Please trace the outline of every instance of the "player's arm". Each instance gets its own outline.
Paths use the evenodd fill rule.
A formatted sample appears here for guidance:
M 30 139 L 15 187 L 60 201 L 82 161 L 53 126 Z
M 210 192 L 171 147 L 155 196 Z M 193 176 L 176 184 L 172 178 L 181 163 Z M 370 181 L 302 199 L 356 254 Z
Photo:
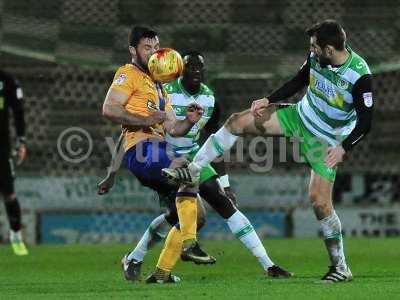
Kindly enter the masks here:
M 354 107 L 357 114 L 357 122 L 355 127 L 348 137 L 342 142 L 342 146 L 346 152 L 350 151 L 356 145 L 370 132 L 371 127 L 372 123 L 373 109 L 372 86 L 372 75 L 368 74 L 361 77 L 355 84 L 352 91 Z
M 26 127 L 25 118 L 23 93 L 18 81 L 11 77 L 10 78 L 7 87 L 6 96 L 11 108 L 13 112 L 15 126 L 17 138 L 17 143 L 16 143 L 18 158 L 17 164 L 19 165 L 23 162 L 26 157 L 27 150 L 26 147 L 25 131 Z
M 109 191 L 113 186 L 115 182 L 115 178 L 118 171 L 122 162 L 123 156 L 124 155 L 123 146 L 122 148 L 124 138 L 123 133 L 121 133 L 117 142 L 113 150 L 109 167 L 107 169 L 107 173 L 106 177 L 101 180 L 98 184 L 98 193 L 99 195 L 103 195 L 109 192 Z
M 110 88 L 107 93 L 106 97 L 103 104 L 103 115 L 107 118 L 116 123 L 130 126 L 143 127 L 147 127 L 158 123 L 162 123 L 165 119 L 166 115 L 164 111 L 156 111 L 151 115 L 146 117 L 138 114 L 128 112 L 125 108 L 129 98 L 129 95 L 123 92 Z
M 170 105 L 166 110 L 166 119 L 164 123 L 164 127 L 169 134 L 174 137 L 178 137 L 186 135 L 195 123 L 199 121 L 204 111 L 202 107 L 196 103 L 191 103 L 188 107 L 186 117 L 184 120 L 177 120 L 175 113 L 172 107 Z
M 372 75 L 368 74 L 359 78 L 354 85 L 352 92 L 354 108 L 357 114 L 357 122 L 355 127 L 342 144 L 335 147 L 328 147 L 328 154 L 325 161 L 328 167 L 333 167 L 343 161 L 344 154 L 350 151 L 369 133 L 372 124 L 373 108 L 372 83 Z
M 256 116 L 261 116 L 261 111 L 265 108 L 270 104 L 285 100 L 291 97 L 308 85 L 309 85 L 310 67 L 310 57 L 309 55 L 306 61 L 305 61 L 300 69 L 294 77 L 285 83 L 280 87 L 274 91 L 269 95 L 259 100 L 253 101 L 251 108 L 251 112 Z

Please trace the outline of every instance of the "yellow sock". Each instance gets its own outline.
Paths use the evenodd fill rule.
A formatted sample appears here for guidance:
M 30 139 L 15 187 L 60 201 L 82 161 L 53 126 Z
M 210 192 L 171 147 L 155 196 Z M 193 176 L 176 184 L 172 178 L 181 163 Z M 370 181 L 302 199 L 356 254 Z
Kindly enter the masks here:
M 182 192 L 178 192 L 176 198 L 176 204 L 179 221 L 182 238 L 184 242 L 188 240 L 196 240 L 197 230 L 197 193 Z
M 176 264 L 180 256 L 182 248 L 182 238 L 181 233 L 176 227 L 172 227 L 167 237 L 165 242 L 164 247 L 161 253 L 157 264 L 157 268 L 169 273 L 173 268 Z

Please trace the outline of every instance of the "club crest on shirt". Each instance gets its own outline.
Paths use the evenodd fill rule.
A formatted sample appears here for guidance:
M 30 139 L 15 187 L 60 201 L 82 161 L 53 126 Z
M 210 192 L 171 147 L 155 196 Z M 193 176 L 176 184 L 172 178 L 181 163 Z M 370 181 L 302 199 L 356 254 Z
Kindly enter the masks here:
M 346 90 L 348 88 L 349 84 L 348 82 L 340 78 L 337 80 L 337 84 L 339 88 Z
M 122 74 L 124 73 L 120 74 L 116 80 L 115 79 L 115 84 L 118 85 L 122 85 L 124 82 L 126 78 L 126 74 Z

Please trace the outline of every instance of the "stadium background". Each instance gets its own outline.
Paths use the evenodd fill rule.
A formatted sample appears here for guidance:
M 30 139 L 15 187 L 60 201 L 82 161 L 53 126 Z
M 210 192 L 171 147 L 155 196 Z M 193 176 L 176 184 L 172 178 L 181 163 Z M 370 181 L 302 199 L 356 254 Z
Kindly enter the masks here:
M 28 148 L 28 161 L 18 170 L 17 191 L 23 207 L 26 236 L 30 243 L 128 242 L 140 235 L 154 216 L 160 211 L 155 195 L 142 187 L 126 172 L 122 172 L 113 191 L 105 197 L 96 196 L 96 184 L 104 172 L 111 155 L 104 137 L 118 138 L 119 128 L 101 117 L 101 106 L 116 67 L 129 61 L 126 49 L 127 35 L 131 24 L 153 24 L 159 32 L 162 44 L 182 51 L 197 50 L 205 54 L 207 66 L 207 82 L 214 91 L 223 108 L 223 120 L 231 113 L 248 107 L 251 100 L 270 92 L 298 69 L 307 55 L 308 41 L 303 29 L 322 18 L 336 18 L 345 26 L 351 47 L 367 59 L 375 75 L 375 112 L 373 129 L 368 138 L 359 145 L 340 169 L 335 187 L 335 202 L 347 236 L 396 236 L 400 234 L 400 158 L 399 154 L 400 70 L 400 3 L 394 0 L 366 1 L 265 0 L 249 1 L 220 0 L 190 1 L 66 0 L 27 1 L 23 0 L 1 0 L 0 4 L 1 18 L 0 66 L 17 76 L 25 92 Z M 307 200 L 308 169 L 292 161 L 290 142 L 286 150 L 289 162 L 279 163 L 279 139 L 274 139 L 274 167 L 270 172 L 255 173 L 250 170 L 249 137 L 244 142 L 244 160 L 236 161 L 236 149 L 232 150 L 232 161 L 229 165 L 232 185 L 239 197 L 239 205 L 248 215 L 262 236 L 318 236 L 318 229 Z M 61 156 L 56 142 L 64 131 L 72 127 L 82 128 L 90 134 L 93 148 L 89 158 L 77 164 L 65 161 Z M 211 213 L 202 238 L 226 238 L 223 222 Z M 3 210 L 0 215 L 0 240 L 7 239 L 8 225 Z M 74 143 L 74 149 L 89 149 L 89 142 Z M 267 149 L 260 142 L 256 148 L 260 157 Z

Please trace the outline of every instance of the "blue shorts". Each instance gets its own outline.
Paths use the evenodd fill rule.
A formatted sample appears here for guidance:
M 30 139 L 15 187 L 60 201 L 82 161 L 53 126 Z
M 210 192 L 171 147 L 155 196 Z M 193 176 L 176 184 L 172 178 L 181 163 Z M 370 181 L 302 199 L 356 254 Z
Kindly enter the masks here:
M 170 166 L 173 159 L 178 156 L 170 151 L 167 151 L 167 142 L 157 139 L 147 139 L 138 143 L 132 147 L 125 153 L 124 160 L 127 167 L 143 185 L 152 189 L 157 192 L 162 200 L 168 208 L 176 210 L 175 203 L 175 195 L 178 189 L 177 185 L 172 183 L 161 174 L 161 170 Z

